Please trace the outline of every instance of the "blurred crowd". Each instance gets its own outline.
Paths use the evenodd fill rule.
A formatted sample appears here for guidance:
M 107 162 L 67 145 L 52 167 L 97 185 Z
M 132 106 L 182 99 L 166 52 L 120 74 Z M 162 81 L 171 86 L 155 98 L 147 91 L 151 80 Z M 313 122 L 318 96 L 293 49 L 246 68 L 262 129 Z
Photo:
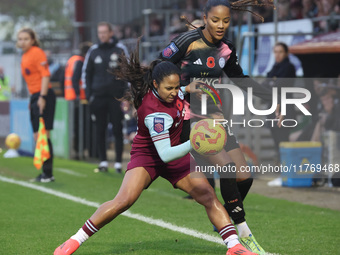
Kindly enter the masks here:
M 279 21 L 296 20 L 306 18 L 314 18 L 328 16 L 340 15 L 340 0 L 279 0 L 276 8 Z M 202 18 L 202 13 L 206 0 L 185 0 L 171 6 L 167 6 L 165 9 L 178 10 L 178 12 L 171 14 L 170 34 L 175 34 L 186 31 L 186 22 L 181 17 L 185 16 L 189 22 Z M 138 22 L 121 26 L 116 26 L 116 34 L 119 39 L 123 39 L 136 38 L 144 32 L 141 26 L 142 22 Z M 165 18 L 163 14 L 152 14 L 150 17 L 150 35 L 152 36 L 163 35 L 165 27 Z M 330 28 L 334 31 L 340 28 L 337 21 L 331 19 L 330 21 L 319 21 L 315 23 L 315 32 L 322 32 L 327 30 L 327 22 L 329 22 Z M 257 7 L 252 10 L 264 17 L 264 22 L 273 22 L 273 7 L 268 6 L 266 7 Z M 239 13 L 234 11 L 232 14 L 232 20 L 233 24 L 238 24 L 239 20 L 241 16 L 241 23 L 245 24 L 247 21 L 247 15 L 240 16 Z M 261 23 L 260 19 L 254 16 L 253 17 L 253 23 Z
M 278 14 L 278 19 L 279 21 L 300 19 L 305 18 L 312 18 L 332 15 L 333 14 L 340 14 L 340 0 L 278 0 L 278 4 L 277 8 Z M 262 7 L 258 10 L 265 18 L 265 22 L 268 22 L 272 21 L 272 8 L 267 7 L 263 8 Z
M 278 19 L 279 21 L 300 19 L 305 18 L 314 18 L 326 16 L 332 16 L 340 14 L 340 0 L 293 0 L 287 1 L 283 0 L 279 0 L 278 7 L 277 6 L 278 14 Z M 315 24 L 315 29 L 317 32 L 326 31 L 327 21 L 320 21 Z M 331 20 L 331 30 L 336 30 L 339 28 L 337 22 Z M 270 19 L 271 15 L 267 18 Z

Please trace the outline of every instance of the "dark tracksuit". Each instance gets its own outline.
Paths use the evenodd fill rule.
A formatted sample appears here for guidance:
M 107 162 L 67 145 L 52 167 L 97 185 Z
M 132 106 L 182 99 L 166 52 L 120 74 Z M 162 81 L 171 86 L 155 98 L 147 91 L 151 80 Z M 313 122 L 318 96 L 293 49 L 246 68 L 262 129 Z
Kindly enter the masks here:
M 95 116 L 96 133 L 98 154 L 101 161 L 107 161 L 106 148 L 106 134 L 108 119 L 113 124 L 113 133 L 115 137 L 115 142 L 116 162 L 122 162 L 123 140 L 122 128 L 123 113 L 120 106 L 120 102 L 116 99 L 122 98 L 127 87 L 127 83 L 116 79 L 112 72 L 118 65 L 119 56 L 123 53 L 127 55 L 128 54 L 124 45 L 123 46 L 114 36 L 109 43 L 104 43 L 93 45 L 89 50 L 86 55 L 83 67 L 83 74 L 84 76 L 86 97 L 90 104 L 91 113 Z
M 294 65 L 290 62 L 288 57 L 283 60 L 283 61 L 279 63 L 275 63 L 271 70 L 267 75 L 267 79 L 265 83 L 271 87 L 277 87 L 280 91 L 282 87 L 290 85 L 291 84 L 287 84 L 287 79 L 277 79 L 280 78 L 296 78 L 296 71 Z M 276 151 L 279 152 L 279 146 L 280 142 L 289 141 L 289 137 L 291 129 L 287 127 L 281 128 L 275 126 L 270 128 L 271 133 L 275 144 Z M 287 105 L 287 114 L 284 119 L 295 119 L 295 111 L 293 105 Z M 275 115 L 274 113 L 270 115 L 269 114 L 268 119 L 275 119 Z M 292 98 L 292 95 L 289 95 L 289 98 Z

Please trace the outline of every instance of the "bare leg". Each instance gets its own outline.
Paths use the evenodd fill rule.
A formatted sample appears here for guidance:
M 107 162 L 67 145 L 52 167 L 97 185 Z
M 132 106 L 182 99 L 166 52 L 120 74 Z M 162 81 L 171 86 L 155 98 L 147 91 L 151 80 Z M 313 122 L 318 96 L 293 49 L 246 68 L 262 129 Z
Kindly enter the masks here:
M 142 192 L 144 188 L 148 186 L 151 182 L 151 179 L 147 171 L 142 167 L 138 167 L 128 171 L 125 175 L 122 184 L 118 193 L 113 200 L 107 202 L 101 205 L 86 223 L 79 229 L 77 233 L 60 246 L 54 251 L 54 255 L 69 255 L 74 253 L 79 247 L 83 243 L 90 237 L 94 234 L 102 227 L 113 220 L 113 219 L 126 210 L 136 201 Z
M 119 215 L 131 207 L 138 198 L 142 192 L 151 182 L 151 178 L 146 170 L 142 167 L 138 167 L 130 170 L 126 172 L 125 176 L 119 191 L 113 200 L 106 202 L 99 207 L 96 211 L 91 217 L 90 219 L 99 229 L 105 225 L 110 222 Z
M 196 201 L 204 206 L 206 210 L 208 216 L 211 222 L 219 229 L 220 229 L 231 223 L 229 216 L 227 212 L 223 206 L 217 198 L 215 193 L 213 189 L 203 174 L 199 173 L 195 173 L 194 177 L 190 174 L 179 181 L 176 185 L 178 188 L 186 192 L 193 197 Z

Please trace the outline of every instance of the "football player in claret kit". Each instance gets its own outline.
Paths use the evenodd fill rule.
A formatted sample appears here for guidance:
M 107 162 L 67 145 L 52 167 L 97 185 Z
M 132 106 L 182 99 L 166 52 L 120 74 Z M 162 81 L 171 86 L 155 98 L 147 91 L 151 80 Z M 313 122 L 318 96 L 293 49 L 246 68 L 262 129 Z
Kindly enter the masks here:
M 226 31 L 230 24 L 231 14 L 231 10 L 243 10 L 247 11 L 247 6 L 261 6 L 265 5 L 272 6 L 272 3 L 268 3 L 254 0 L 242 0 L 229 3 L 228 0 L 208 0 L 205 6 L 204 13 L 204 23 L 205 25 L 183 33 L 173 39 L 170 43 L 161 53 L 160 57 L 177 65 L 181 68 L 181 73 L 182 85 L 187 85 L 181 87 L 182 93 L 194 93 L 198 90 L 194 87 L 203 83 L 210 85 L 214 90 L 214 84 L 221 84 L 220 80 L 224 72 L 237 86 L 245 89 L 252 87 L 254 95 L 260 97 L 268 102 L 272 102 L 272 91 L 266 87 L 256 82 L 243 74 L 243 70 L 239 64 L 234 45 L 226 36 Z M 265 254 L 264 249 L 258 244 L 246 222 L 243 202 L 252 184 L 253 180 L 250 173 L 241 172 L 239 169 L 247 164 L 236 138 L 231 131 L 227 124 L 223 124 L 228 133 L 228 139 L 224 150 L 218 154 L 207 158 L 200 158 L 198 154 L 193 154 L 198 165 L 202 166 L 211 164 L 213 166 L 217 165 L 227 169 L 236 167 L 237 173 L 221 173 L 220 177 L 221 194 L 225 203 L 225 207 L 238 229 L 238 233 L 242 244 L 250 250 L 257 253 Z M 189 140 L 190 126 L 189 118 L 192 122 L 202 118 L 225 119 L 222 112 L 215 104 L 211 98 L 207 97 L 207 108 L 208 116 L 201 116 L 201 102 L 193 97 L 186 96 L 186 100 L 190 103 L 190 114 L 186 114 L 181 137 L 181 143 Z M 213 177 L 209 181 L 214 186 Z
M 131 94 L 134 105 L 137 110 L 138 124 L 138 132 L 134 139 L 131 152 L 131 160 L 128 165 L 120 190 L 114 199 L 101 205 L 97 210 L 73 236 L 55 250 L 54 255 L 69 254 L 74 253 L 82 243 L 104 226 L 130 207 L 138 198 L 142 192 L 159 176 L 166 178 L 173 186 L 190 194 L 196 201 L 204 206 L 210 220 L 219 230 L 221 236 L 228 248 L 227 255 L 239 254 L 248 255 L 256 254 L 246 250 L 239 242 L 237 234 L 224 207 L 219 201 L 204 175 L 197 173 L 203 178 L 192 178 L 190 171 L 190 141 L 180 144 L 180 136 L 182 128 L 184 115 L 183 108 L 183 94 L 179 92 L 180 84 L 179 69 L 172 63 L 166 61 L 162 62 L 158 60 L 152 62 L 149 68 L 140 67 L 138 54 L 134 53 L 128 60 L 125 56 L 121 56 L 120 71 L 115 73 L 119 78 L 131 83 Z

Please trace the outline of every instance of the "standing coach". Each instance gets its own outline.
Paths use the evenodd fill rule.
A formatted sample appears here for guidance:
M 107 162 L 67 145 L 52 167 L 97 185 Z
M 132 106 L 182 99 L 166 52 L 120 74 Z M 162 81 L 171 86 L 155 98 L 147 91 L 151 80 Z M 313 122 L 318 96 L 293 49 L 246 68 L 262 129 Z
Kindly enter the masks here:
M 90 105 L 92 120 L 94 120 L 96 129 L 97 150 L 100 161 L 97 171 L 108 172 L 108 164 L 106 150 L 106 132 L 109 119 L 113 126 L 113 133 L 115 137 L 115 146 L 116 160 L 114 166 L 117 172 L 121 173 L 122 164 L 123 138 L 122 129 L 123 113 L 120 106 L 120 101 L 116 100 L 122 98 L 127 87 L 127 83 L 116 79 L 111 71 L 118 67 L 118 61 L 119 57 L 122 53 L 128 55 L 126 48 L 123 44 L 119 43 L 117 38 L 113 36 L 113 32 L 112 25 L 107 22 L 100 22 L 97 26 L 97 34 L 99 39 L 99 43 L 92 46 L 86 55 L 83 68 L 83 77 L 85 88 L 86 97 Z

